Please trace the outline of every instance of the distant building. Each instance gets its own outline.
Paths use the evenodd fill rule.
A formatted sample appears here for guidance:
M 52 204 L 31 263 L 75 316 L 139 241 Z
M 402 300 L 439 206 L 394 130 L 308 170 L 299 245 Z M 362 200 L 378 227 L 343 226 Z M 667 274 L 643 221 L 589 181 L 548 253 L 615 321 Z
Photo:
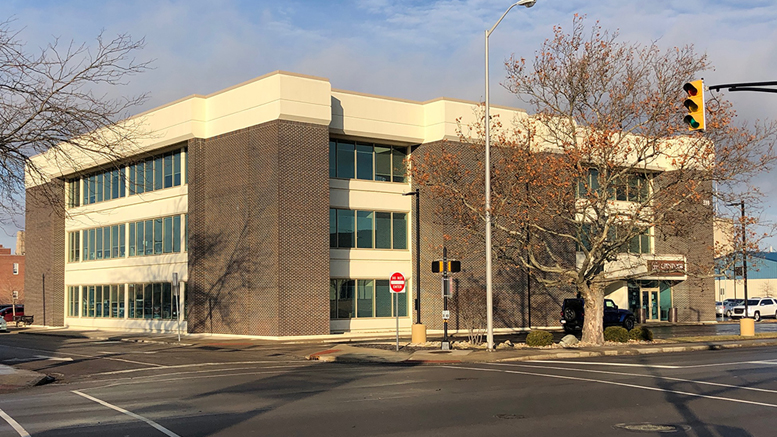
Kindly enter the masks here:
M 25 259 L 24 255 L 12 254 L 10 248 L 6 248 L 0 245 L 0 304 L 12 303 L 13 295 L 13 291 L 18 291 L 18 303 L 24 303 L 24 273 Z
M 21 230 L 17 231 L 16 250 L 16 255 L 25 255 L 25 231 Z
M 757 297 L 777 297 L 777 252 L 755 252 L 750 254 L 751 259 L 748 261 L 747 272 L 748 298 Z M 740 256 L 736 268 L 724 267 L 724 258 L 718 259 L 719 267 L 717 272 L 718 276 L 716 281 L 717 287 L 716 300 L 721 301 L 725 299 L 744 299 L 744 285 L 743 272 L 741 268 L 741 258 Z

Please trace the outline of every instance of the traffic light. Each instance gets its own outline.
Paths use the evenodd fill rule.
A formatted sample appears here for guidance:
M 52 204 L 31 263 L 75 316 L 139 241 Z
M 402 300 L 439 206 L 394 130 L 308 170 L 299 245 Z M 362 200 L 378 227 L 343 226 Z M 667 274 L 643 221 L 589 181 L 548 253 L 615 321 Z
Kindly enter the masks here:
M 683 105 L 688 110 L 689 114 L 685 116 L 683 120 L 687 124 L 690 131 L 697 131 L 705 129 L 705 105 L 703 84 L 703 80 L 697 80 L 683 84 L 683 89 L 687 95 Z
M 441 260 L 437 260 L 432 262 L 432 273 L 450 272 L 451 273 L 460 272 L 461 268 L 461 263 L 457 260 L 449 260 L 445 262 Z

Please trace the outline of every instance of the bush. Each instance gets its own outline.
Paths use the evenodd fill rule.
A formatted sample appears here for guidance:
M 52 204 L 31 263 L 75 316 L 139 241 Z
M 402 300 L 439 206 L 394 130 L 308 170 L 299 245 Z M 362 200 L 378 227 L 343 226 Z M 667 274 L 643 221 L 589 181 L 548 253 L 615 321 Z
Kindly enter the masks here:
M 653 335 L 652 331 L 645 327 L 634 327 L 629 333 L 629 337 L 631 340 L 644 341 L 653 341 Z
M 629 338 L 629 332 L 625 328 L 618 326 L 610 326 L 605 329 L 604 334 L 604 340 L 606 341 L 623 343 L 628 342 Z
M 538 330 L 532 330 L 527 336 L 526 340 L 526 344 L 533 347 L 548 346 L 553 345 L 553 336 L 550 332 Z

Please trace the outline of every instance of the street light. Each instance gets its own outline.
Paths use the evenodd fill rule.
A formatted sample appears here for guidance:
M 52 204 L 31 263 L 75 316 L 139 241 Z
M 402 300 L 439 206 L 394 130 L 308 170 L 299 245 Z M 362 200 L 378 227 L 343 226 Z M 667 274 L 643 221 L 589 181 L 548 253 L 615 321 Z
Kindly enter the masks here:
M 492 273 L 491 214 L 491 203 L 490 199 L 491 183 L 490 152 L 490 108 L 489 85 L 489 37 L 502 20 L 513 7 L 518 6 L 532 7 L 536 2 L 536 0 L 521 0 L 511 5 L 502 15 L 496 23 L 490 29 L 485 31 L 485 132 L 485 216 L 486 228 L 485 232 L 486 246 L 486 282 L 487 304 L 487 347 L 489 351 L 494 351 L 493 328 L 493 306 Z
M 735 206 L 739 205 L 741 210 L 742 243 L 742 248 L 743 266 L 742 266 L 744 289 L 744 301 L 745 309 L 743 317 L 740 320 L 740 335 L 745 335 L 750 336 L 754 335 L 754 326 L 748 321 L 746 325 L 744 320 L 749 319 L 747 271 L 746 221 L 745 210 L 745 203 L 743 199 L 738 203 L 732 203 L 727 206 Z

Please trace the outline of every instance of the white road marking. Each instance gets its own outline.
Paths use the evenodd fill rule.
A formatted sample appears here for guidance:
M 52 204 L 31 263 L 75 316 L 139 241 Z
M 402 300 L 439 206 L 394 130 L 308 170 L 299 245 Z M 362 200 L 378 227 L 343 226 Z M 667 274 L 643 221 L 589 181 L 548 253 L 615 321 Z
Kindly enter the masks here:
M 651 391 L 677 394 L 687 396 L 737 403 L 777 408 L 777 404 L 772 404 L 724 397 L 707 395 L 660 388 L 623 383 L 612 381 L 600 380 L 585 378 L 556 375 L 510 370 L 490 369 L 456 366 L 439 366 L 445 368 L 471 370 L 489 372 L 496 372 L 534 376 L 559 379 L 588 382 L 626 387 Z
M 0 408 L 0 416 L 9 423 L 20 436 L 21 437 L 30 437 L 30 435 L 22 426 Z
M 244 361 L 240 362 L 223 362 L 201 363 L 195 364 L 173 365 L 155 365 L 158 367 L 141 369 L 129 369 L 116 371 L 112 371 L 93 374 L 93 376 L 104 375 L 109 375 L 142 372 L 156 370 L 164 370 L 182 368 L 186 368 L 202 366 L 223 366 L 236 365 L 259 364 L 297 363 L 297 361 Z M 317 362 L 311 360 L 311 364 Z
M 2 361 L 7 363 L 12 362 L 24 362 L 44 360 L 63 361 L 73 361 L 73 359 L 69 357 L 53 357 L 40 355 L 36 355 L 31 358 L 13 358 Z
M 489 365 L 504 366 L 526 367 L 530 368 L 543 369 L 564 370 L 569 371 L 580 372 L 597 373 L 622 376 L 639 377 L 668 380 L 673 381 L 693 383 L 701 385 L 707 385 L 730 388 L 770 393 L 777 393 L 777 390 L 772 390 L 753 387 L 746 387 L 728 384 L 710 382 L 706 381 L 694 380 L 662 376 L 640 374 L 616 372 L 597 370 L 561 367 L 545 366 L 534 366 L 521 364 L 499 363 L 488 363 Z
M 590 365 L 612 366 L 625 367 L 634 367 L 653 368 L 674 369 L 678 369 L 682 366 L 664 365 L 652 365 L 638 364 L 622 363 L 600 362 L 591 362 L 569 361 L 543 360 L 530 360 L 526 362 L 541 363 L 551 363 L 562 364 L 566 363 L 569 364 Z
M 88 395 L 74 389 L 72 392 L 102 405 L 120 412 L 136 419 L 143 421 L 170 437 L 180 437 L 180 436 L 159 424 L 151 420 L 139 415 L 94 397 Z

